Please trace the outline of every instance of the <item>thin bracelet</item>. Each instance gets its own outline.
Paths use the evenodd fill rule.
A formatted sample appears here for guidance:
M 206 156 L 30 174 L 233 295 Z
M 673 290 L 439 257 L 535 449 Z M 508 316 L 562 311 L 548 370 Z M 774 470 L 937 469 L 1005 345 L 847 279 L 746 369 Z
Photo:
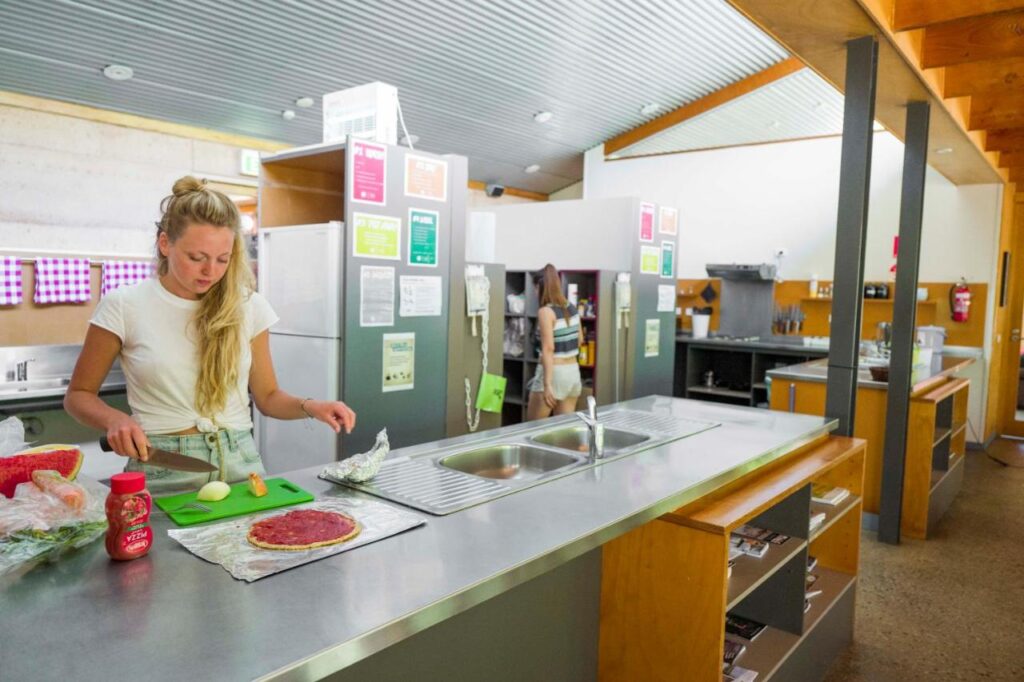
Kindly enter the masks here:
M 305 413 L 306 417 L 311 419 L 314 418 L 304 407 L 305 403 L 312 399 L 308 397 L 300 401 L 300 409 Z

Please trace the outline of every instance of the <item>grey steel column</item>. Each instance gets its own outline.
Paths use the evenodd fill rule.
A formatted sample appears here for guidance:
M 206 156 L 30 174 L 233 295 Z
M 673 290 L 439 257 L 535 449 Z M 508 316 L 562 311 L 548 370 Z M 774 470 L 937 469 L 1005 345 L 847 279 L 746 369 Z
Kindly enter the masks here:
M 885 543 L 898 544 L 900 540 L 901 511 L 910 396 L 912 383 L 912 358 L 916 319 L 916 291 L 918 280 L 929 127 L 930 105 L 927 101 L 909 103 L 907 114 L 899 234 L 899 255 L 896 276 L 892 343 L 887 401 L 878 538 Z
M 835 257 L 833 293 L 825 415 L 839 421 L 837 435 L 852 436 L 854 423 L 862 306 L 866 233 L 867 228 L 878 55 L 878 44 L 874 35 L 848 41 L 843 131 Z

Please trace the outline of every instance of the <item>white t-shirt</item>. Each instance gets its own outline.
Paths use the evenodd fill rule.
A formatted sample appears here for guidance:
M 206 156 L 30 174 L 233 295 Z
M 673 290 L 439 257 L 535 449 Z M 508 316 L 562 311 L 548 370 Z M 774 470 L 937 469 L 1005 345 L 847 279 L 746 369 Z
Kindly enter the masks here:
M 117 335 L 122 341 L 120 363 L 126 378 L 128 402 L 134 417 L 147 433 L 158 434 L 175 433 L 194 427 L 202 431 L 225 429 L 250 430 L 252 426 L 249 404 L 248 383 L 252 358 L 250 340 L 276 322 L 278 318 L 264 297 L 254 292 L 244 304 L 244 343 L 240 356 L 236 389 L 228 392 L 225 408 L 218 415 L 200 415 L 195 406 L 196 381 L 199 373 L 199 351 L 191 321 L 200 301 L 183 299 L 166 290 L 156 276 L 137 284 L 120 287 L 102 298 L 96 308 L 90 322 Z

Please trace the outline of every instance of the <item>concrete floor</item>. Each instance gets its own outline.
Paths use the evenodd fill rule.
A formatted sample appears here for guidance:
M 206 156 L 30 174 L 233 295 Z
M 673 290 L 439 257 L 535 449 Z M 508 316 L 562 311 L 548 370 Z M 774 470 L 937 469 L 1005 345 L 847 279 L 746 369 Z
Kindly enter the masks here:
M 935 536 L 927 541 L 906 540 L 899 546 L 880 544 L 873 533 L 862 533 L 860 575 L 854 643 L 833 665 L 826 682 L 909 682 L 917 680 L 1024 680 L 1024 638 L 1021 633 L 1024 616 L 1024 469 L 1003 466 L 979 451 L 968 451 L 964 487 L 938 527 Z

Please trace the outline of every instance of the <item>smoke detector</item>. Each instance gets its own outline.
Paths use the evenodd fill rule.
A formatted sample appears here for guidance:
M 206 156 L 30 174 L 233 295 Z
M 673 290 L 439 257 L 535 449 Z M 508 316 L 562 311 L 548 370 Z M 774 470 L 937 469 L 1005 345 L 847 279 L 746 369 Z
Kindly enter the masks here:
M 134 74 L 133 69 L 125 65 L 111 64 L 103 68 L 103 74 L 109 79 L 116 81 L 125 81 L 131 79 Z
M 290 109 L 282 111 L 281 115 L 283 119 L 289 121 L 294 119 L 296 115 L 295 111 Z
M 646 116 L 650 116 L 657 112 L 661 108 L 659 104 L 655 103 L 649 103 L 642 106 L 639 111 L 641 115 Z
M 308 97 L 301 97 L 295 100 L 295 105 L 300 108 L 306 108 L 311 107 L 314 103 L 314 98 L 306 96 Z
M 542 124 L 549 122 L 553 117 L 553 113 L 549 111 L 542 111 L 537 113 L 533 116 L 533 120 L 537 123 Z
M 402 136 L 400 140 L 400 144 L 407 146 L 418 144 L 420 137 L 414 134 L 409 134 L 411 135 Z
M 528 174 L 535 173 L 540 170 L 540 166 L 537 164 L 532 164 L 524 168 L 524 172 Z

